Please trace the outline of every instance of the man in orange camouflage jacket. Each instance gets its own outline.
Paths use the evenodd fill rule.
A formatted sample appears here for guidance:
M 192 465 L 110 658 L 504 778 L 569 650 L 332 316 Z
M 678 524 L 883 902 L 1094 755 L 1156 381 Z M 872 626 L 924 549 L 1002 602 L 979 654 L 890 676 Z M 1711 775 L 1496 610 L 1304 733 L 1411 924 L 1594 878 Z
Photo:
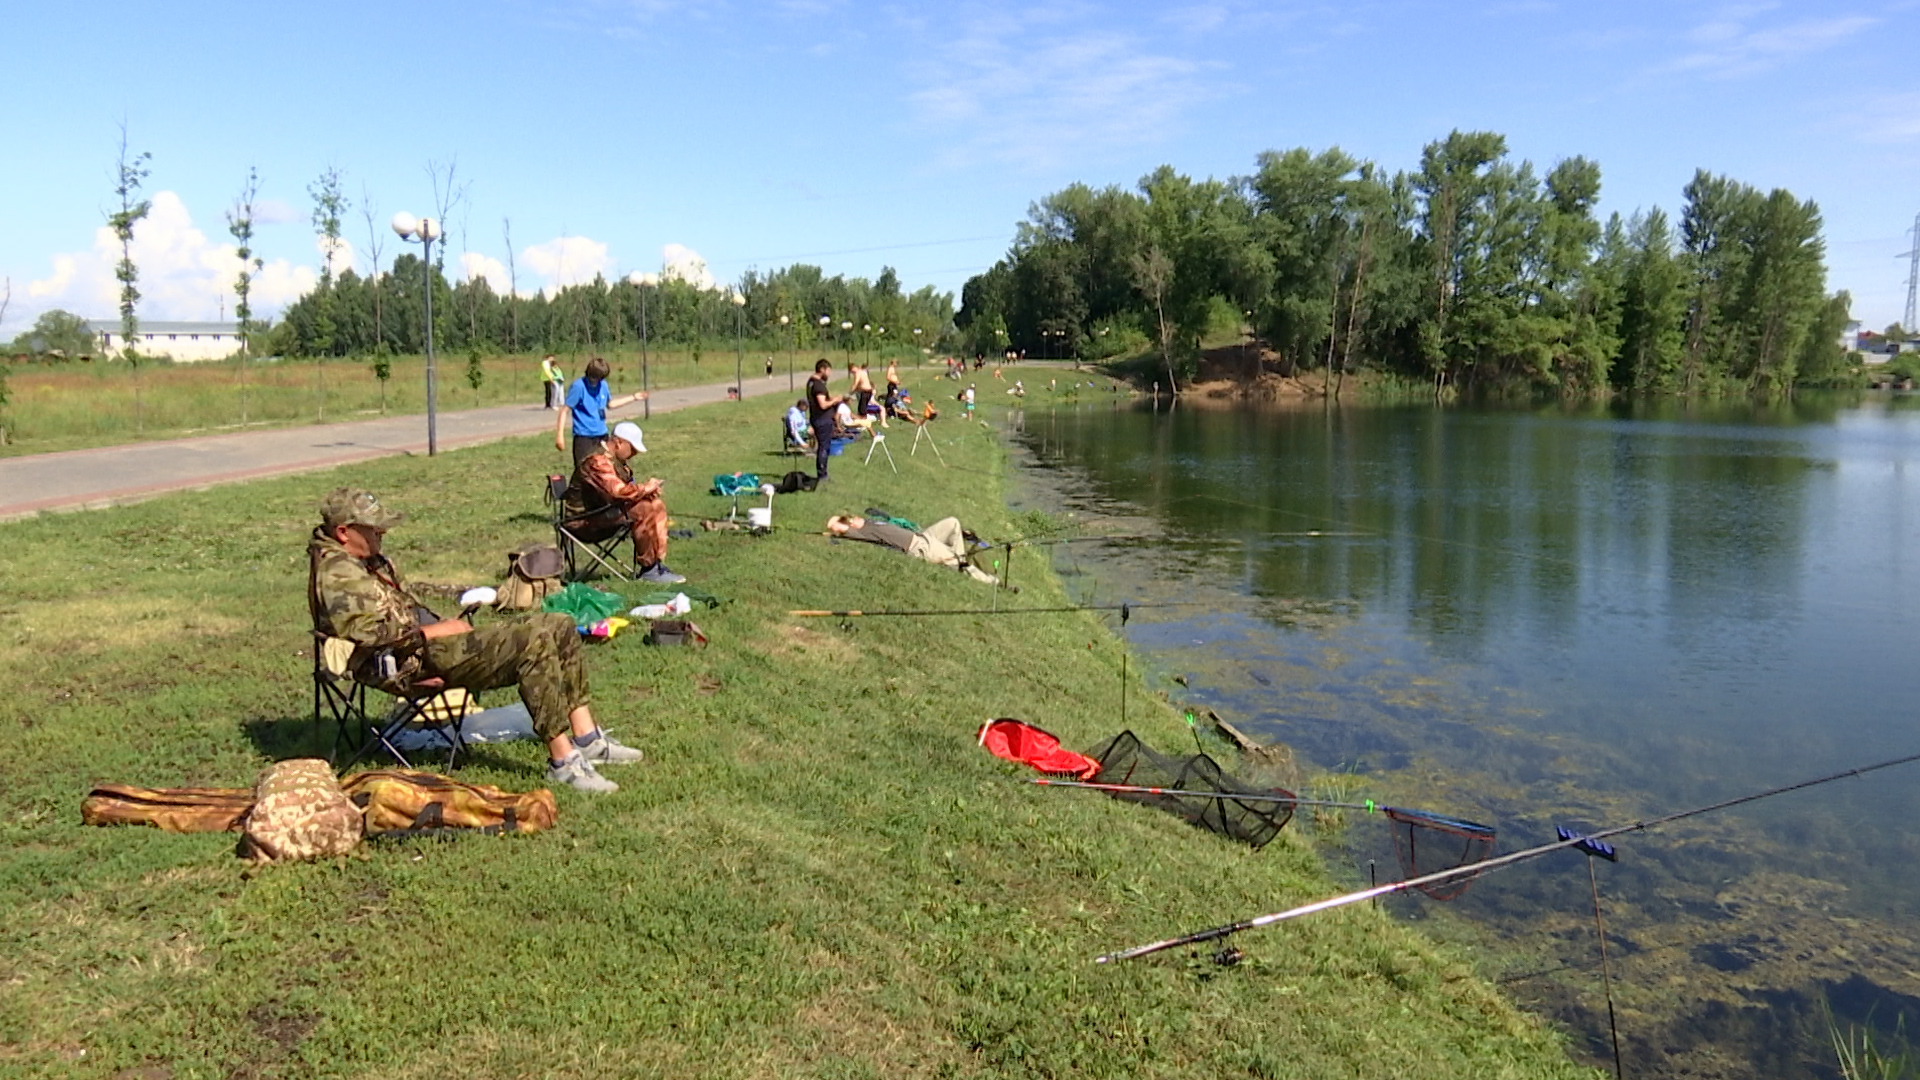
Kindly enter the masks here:
M 669 569 L 664 562 L 667 546 L 667 513 L 660 495 L 663 482 L 656 477 L 637 484 L 629 463 L 634 454 L 646 452 L 640 427 L 628 421 L 616 425 L 602 449 L 583 458 L 576 468 L 564 497 L 565 514 L 577 524 L 570 530 L 585 540 L 601 540 L 625 528 L 632 533 L 639 580 L 662 585 L 677 584 L 687 580 Z

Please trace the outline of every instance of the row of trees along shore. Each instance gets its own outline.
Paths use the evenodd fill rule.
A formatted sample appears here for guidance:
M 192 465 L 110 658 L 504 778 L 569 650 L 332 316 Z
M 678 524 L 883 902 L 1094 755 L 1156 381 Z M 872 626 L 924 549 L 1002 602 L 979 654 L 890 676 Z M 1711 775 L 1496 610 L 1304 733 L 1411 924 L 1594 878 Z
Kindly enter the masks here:
M 956 323 L 967 351 L 995 355 L 1009 349 L 1097 358 L 1151 350 L 1170 376 L 1193 374 L 1203 334 L 1246 321 L 1279 357 L 1282 373 L 1321 367 L 1336 376 L 1361 365 L 1471 392 L 1554 391 L 1564 394 L 1749 392 L 1771 394 L 1845 380 L 1849 364 L 1837 341 L 1848 318 L 1848 294 L 1827 295 L 1821 215 L 1815 203 L 1701 171 L 1686 185 L 1677 226 L 1659 207 L 1599 221 L 1600 166 L 1581 156 L 1562 161 L 1541 177 L 1530 162 L 1513 162 L 1501 134 L 1457 131 L 1425 147 L 1417 170 L 1390 174 L 1335 149 L 1262 153 L 1252 176 L 1197 182 L 1163 165 L 1130 190 L 1072 185 L 1033 204 L 1007 257 L 965 284 Z
M 819 267 L 797 264 L 771 273 L 747 272 L 732 290 L 746 302 L 736 306 L 728 292 L 673 276 L 641 283 L 625 277 L 610 283 L 602 278 L 528 296 L 496 292 L 483 276 L 450 283 L 437 265 L 431 270 L 436 347 L 448 352 L 577 352 L 637 345 L 644 329 L 648 342 L 692 351 L 697 359 L 705 348 L 730 349 L 741 333 L 758 349 L 857 349 L 934 345 L 953 323 L 953 295 L 924 287 L 907 295 L 893 269 L 885 267 L 877 279 L 827 277 Z M 384 273 L 364 277 L 351 270 L 340 272 L 291 305 L 253 350 L 297 356 L 375 356 L 421 352 L 424 347 L 424 294 L 429 277 L 417 255 L 401 254 Z

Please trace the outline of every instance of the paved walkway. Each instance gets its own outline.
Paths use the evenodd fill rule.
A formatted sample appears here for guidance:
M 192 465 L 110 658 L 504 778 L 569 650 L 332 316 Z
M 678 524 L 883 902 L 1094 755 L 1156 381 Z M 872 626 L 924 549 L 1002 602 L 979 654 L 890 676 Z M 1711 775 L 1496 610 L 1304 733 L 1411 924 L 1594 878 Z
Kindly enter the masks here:
M 13 520 L 48 511 L 92 509 L 141 501 L 164 493 L 311 470 L 394 454 L 423 454 L 426 449 L 425 415 L 417 415 L 180 439 L 0 459 L 0 521 Z M 448 449 L 552 430 L 555 414 L 536 405 L 519 405 L 439 413 L 437 448 Z M 730 382 L 653 392 L 650 405 L 655 413 L 726 400 Z M 784 373 L 771 378 L 748 378 L 743 387 L 746 397 L 790 393 Z M 644 406 L 637 404 L 615 411 L 619 418 L 638 418 Z

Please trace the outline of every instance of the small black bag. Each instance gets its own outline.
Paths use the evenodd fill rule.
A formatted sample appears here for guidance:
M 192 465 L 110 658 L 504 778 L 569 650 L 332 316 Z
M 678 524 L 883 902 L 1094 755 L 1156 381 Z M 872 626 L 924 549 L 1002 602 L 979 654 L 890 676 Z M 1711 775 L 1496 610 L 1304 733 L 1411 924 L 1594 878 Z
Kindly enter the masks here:
M 795 470 L 786 474 L 775 487 L 775 493 L 780 494 L 788 494 L 804 491 L 814 491 L 817 484 L 816 478 L 809 474 Z

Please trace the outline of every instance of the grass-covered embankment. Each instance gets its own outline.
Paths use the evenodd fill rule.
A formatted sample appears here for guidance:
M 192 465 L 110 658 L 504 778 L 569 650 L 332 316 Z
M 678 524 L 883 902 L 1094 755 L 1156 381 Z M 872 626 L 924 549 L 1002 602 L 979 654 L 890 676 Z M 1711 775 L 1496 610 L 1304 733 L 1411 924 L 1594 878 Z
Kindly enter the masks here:
M 879 505 L 924 522 L 954 512 L 989 536 L 1020 530 L 999 501 L 1002 456 L 981 427 L 938 422 L 950 470 L 895 439 L 902 474 L 840 458 L 829 490 L 779 499 L 774 537 L 714 534 L 676 544 L 673 565 L 732 603 L 696 617 L 714 638 L 708 650 L 654 650 L 629 637 L 592 648 L 589 663 L 602 722 L 649 752 L 647 763 L 614 771 L 624 790 L 598 799 L 561 792 L 559 829 L 533 837 L 367 846 L 340 861 L 251 869 L 231 856 L 232 838 L 80 827 L 77 805 L 92 781 L 242 786 L 266 760 L 311 750 L 303 549 L 318 494 L 340 483 L 366 484 L 413 517 L 388 543 L 416 581 L 493 581 L 508 546 L 544 532 L 536 479 L 557 457 L 532 439 L 164 498 L 133 507 L 0 525 L 0 909 L 0 1072 L 28 1075 L 261 1076 L 675 1076 L 1574 1077 L 1557 1040 L 1417 934 L 1358 907 L 1248 938 L 1237 968 L 1179 954 L 1096 968 L 1094 954 L 1326 893 L 1331 884 L 1312 848 L 1290 832 L 1258 855 L 1150 810 L 1080 793 L 1033 789 L 973 743 L 984 718 L 1025 716 L 1082 748 L 1115 731 L 1117 645 L 1093 614 L 797 622 L 789 607 L 984 606 L 988 588 L 864 544 L 831 544 L 813 532 L 830 511 Z M 669 503 L 681 523 L 725 507 L 702 493 L 715 471 L 784 468 L 768 451 L 774 409 L 747 404 L 692 409 L 651 423 L 646 470 L 670 478 Z M 536 746 L 483 748 L 462 775 L 512 789 L 538 785 Z M 1186 732 L 1170 711 L 1140 709 L 1132 722 L 1151 742 L 1177 748 Z M 1064 600 L 1033 557 L 1015 573 L 1028 606 Z

